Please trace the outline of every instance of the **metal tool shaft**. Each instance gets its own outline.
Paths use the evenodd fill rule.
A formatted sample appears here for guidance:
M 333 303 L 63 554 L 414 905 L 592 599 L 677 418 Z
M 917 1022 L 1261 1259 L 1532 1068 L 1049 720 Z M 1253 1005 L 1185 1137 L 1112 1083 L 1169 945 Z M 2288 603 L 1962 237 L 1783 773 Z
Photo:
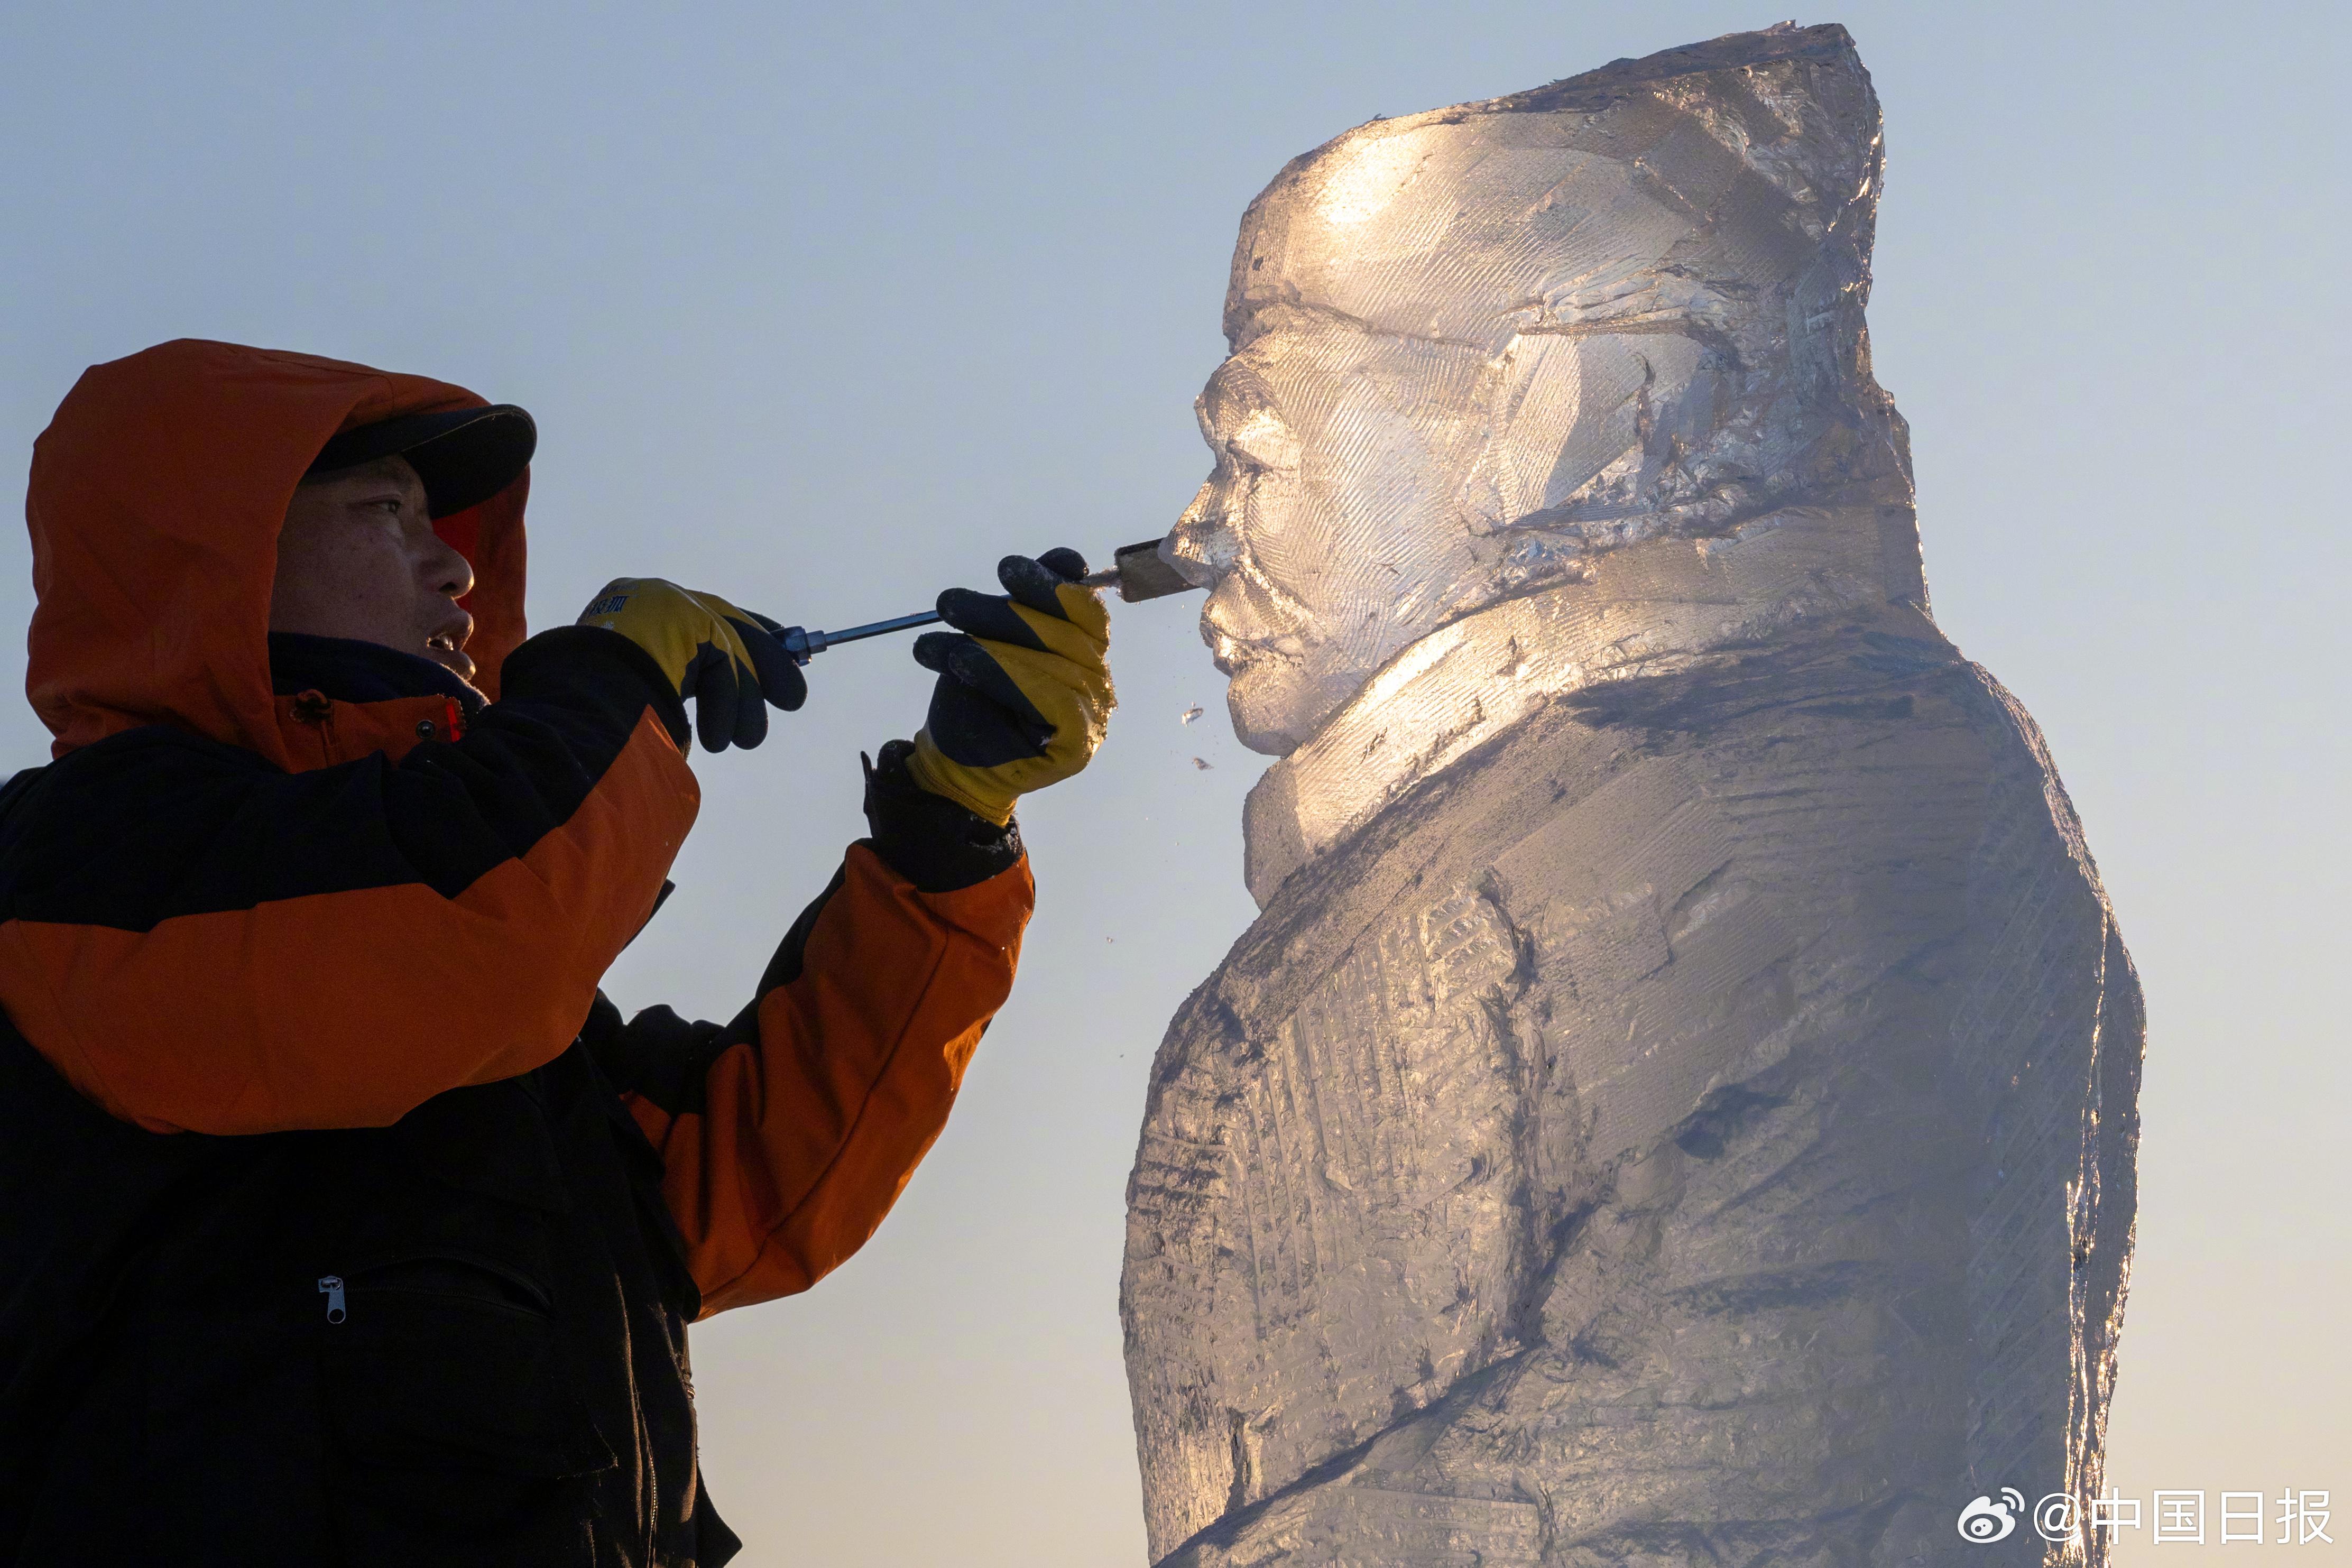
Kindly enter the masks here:
M 1090 589 L 1118 587 L 1122 597 L 1130 601 L 1184 591 L 1190 585 L 1157 560 L 1157 540 L 1120 548 L 1113 565 L 1081 577 L 1077 584 Z M 785 649 L 798 664 L 806 665 L 815 654 L 837 645 L 936 623 L 942 618 L 935 612 L 925 612 L 856 626 L 837 631 L 812 630 L 797 626 L 785 627 L 779 636 Z
M 837 631 L 812 633 L 812 637 L 824 639 L 816 645 L 819 648 L 938 622 L 941 618 L 935 611 L 914 614 L 853 626 Z

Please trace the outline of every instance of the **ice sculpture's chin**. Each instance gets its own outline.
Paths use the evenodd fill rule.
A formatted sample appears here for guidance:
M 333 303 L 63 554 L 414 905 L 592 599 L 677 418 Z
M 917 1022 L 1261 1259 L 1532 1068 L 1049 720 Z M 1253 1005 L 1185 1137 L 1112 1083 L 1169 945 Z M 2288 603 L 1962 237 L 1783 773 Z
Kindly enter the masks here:
M 1236 738 L 1249 750 L 1276 758 L 1289 755 L 1305 741 L 1307 731 L 1291 723 L 1294 695 L 1266 678 L 1282 672 L 1244 668 L 1231 678 L 1227 690 L 1228 711 Z
M 1356 667 L 1331 646 L 1309 643 L 1304 658 L 1260 651 L 1244 661 L 1234 660 L 1227 689 L 1228 708 L 1236 737 L 1251 751 L 1285 758 L 1307 742 L 1361 690 L 1375 670 Z M 1318 663 L 1339 667 L 1317 669 Z

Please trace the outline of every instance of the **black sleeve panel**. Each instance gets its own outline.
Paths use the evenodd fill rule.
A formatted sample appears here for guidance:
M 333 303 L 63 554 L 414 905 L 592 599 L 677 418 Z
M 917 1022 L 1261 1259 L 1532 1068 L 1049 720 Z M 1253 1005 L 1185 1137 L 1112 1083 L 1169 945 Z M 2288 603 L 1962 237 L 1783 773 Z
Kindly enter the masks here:
M 761 976 L 756 994 L 746 1014 L 756 1011 L 760 998 L 778 986 L 786 985 L 800 978 L 803 969 L 805 949 L 810 934 L 823 910 L 845 884 L 846 868 L 837 869 L 824 889 L 800 914 L 786 933 Z
M 580 1038 L 617 1094 L 637 1094 L 663 1106 L 701 1102 L 703 1077 L 710 1062 L 737 1041 L 734 1026 L 684 1019 L 666 1005 L 648 1008 L 625 1021 L 619 1010 L 600 990 Z
M 0 918 L 146 931 L 176 916 L 249 909 L 261 902 L 418 882 L 450 899 L 569 821 L 651 708 L 683 748 L 686 710 L 652 658 L 627 639 L 603 628 L 562 627 L 530 639 L 505 662 L 503 700 L 487 708 L 458 742 L 424 742 L 394 766 L 383 754 L 289 775 L 253 752 L 160 725 L 125 731 L 52 763 L 0 829 Z
M 913 748 L 907 741 L 893 741 L 882 746 L 878 761 L 866 763 L 865 809 L 872 834 L 869 843 L 882 860 L 923 893 L 952 892 L 982 882 L 1018 863 L 1024 851 L 1016 825 L 997 826 L 954 802 L 923 790 L 906 769 L 906 759 Z
M 582 1037 L 617 1091 L 640 1095 L 673 1116 L 698 1113 L 705 1108 L 704 1075 L 710 1063 L 734 1045 L 757 1039 L 760 1002 L 772 991 L 801 977 L 806 943 L 820 914 L 845 882 L 845 870 L 838 870 L 823 892 L 799 914 L 767 966 L 751 1000 L 727 1026 L 685 1020 L 665 1005 L 647 1008 L 625 1022 L 617 1007 L 600 992 Z
M 600 993 L 582 1038 L 617 1091 L 642 1097 L 673 1117 L 703 1113 L 707 1103 L 705 1079 L 709 1065 L 735 1045 L 758 1040 L 761 1003 L 772 993 L 802 978 L 810 937 L 822 913 L 846 883 L 845 866 L 800 914 L 781 942 L 748 1005 L 727 1025 L 687 1021 L 667 1006 L 651 1007 L 625 1021 L 617 1007 Z M 904 769 L 908 743 L 897 741 L 884 746 L 879 762 L 866 763 L 866 810 L 874 837 L 867 842 L 889 868 L 925 892 L 947 892 L 978 884 L 1018 863 L 1023 851 L 1016 830 L 996 826 L 952 802 L 921 790 Z

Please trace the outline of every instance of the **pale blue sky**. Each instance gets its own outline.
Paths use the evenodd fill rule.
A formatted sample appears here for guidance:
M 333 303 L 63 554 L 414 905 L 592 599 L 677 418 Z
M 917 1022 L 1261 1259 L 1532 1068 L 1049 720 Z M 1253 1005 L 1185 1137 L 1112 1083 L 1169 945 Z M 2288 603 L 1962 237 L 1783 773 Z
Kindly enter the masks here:
M 0 24 L 0 447 L 16 458 L 83 365 L 184 334 L 298 348 L 435 374 L 532 408 L 543 431 L 532 502 L 535 623 L 564 622 L 609 575 L 660 574 L 817 626 L 913 610 L 1012 550 L 1109 546 L 1164 531 L 1208 468 L 1189 403 L 1217 361 L 1224 271 L 1241 209 L 1284 161 L 1357 122 L 1522 88 L 1780 16 L 1695 0 L 1604 8 L 1456 1 L 1443 5 L 17 5 Z M 1890 146 L 1872 321 L 1879 374 L 1913 425 L 1927 569 L 1937 618 L 2044 726 L 2141 970 L 2151 1016 L 2141 1219 L 2110 1471 L 2123 1489 L 2336 1488 L 2352 1524 L 2343 1167 L 2341 593 L 2334 582 L 2344 412 L 2342 6 L 2252 3 L 2225 7 L 1865 5 L 1797 18 L 1846 22 L 1878 84 Z M 1124 1196 L 1149 1058 L 1169 1015 L 1252 915 L 1239 879 L 1239 802 L 1261 764 L 1233 742 L 1189 599 L 1118 608 L 1114 658 L 1123 704 L 1096 769 L 1024 810 L 1042 892 L 1019 990 L 984 1044 L 950 1129 L 873 1246 L 817 1291 L 697 1331 L 708 1474 L 753 1564 L 1139 1563 L 1142 1540 L 1115 1306 Z M 856 752 L 918 725 L 928 684 L 898 641 L 824 655 L 809 705 L 758 752 L 699 762 L 709 801 L 668 909 L 611 977 L 617 999 L 727 1017 L 858 823 Z M 0 542 L 0 620 L 30 610 L 25 547 Z M 6 765 L 40 761 L 46 739 L 21 704 L 0 718 Z

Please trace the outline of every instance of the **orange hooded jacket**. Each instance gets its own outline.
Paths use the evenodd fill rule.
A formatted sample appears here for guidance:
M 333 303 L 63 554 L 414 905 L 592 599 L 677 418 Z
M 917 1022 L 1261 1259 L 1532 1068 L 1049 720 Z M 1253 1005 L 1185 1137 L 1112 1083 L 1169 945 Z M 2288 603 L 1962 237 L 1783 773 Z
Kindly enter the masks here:
M 661 1189 L 707 1315 L 805 1289 L 869 1237 L 940 1131 L 974 1044 L 1007 993 L 1034 891 L 1019 845 L 882 770 L 868 793 L 877 837 L 851 847 L 832 889 L 801 918 L 745 1010 L 729 1026 L 690 1024 L 658 1007 L 626 1024 L 596 990 L 603 971 L 650 916 L 698 805 L 682 709 L 651 661 L 614 632 L 569 626 L 524 641 L 525 481 L 436 527 L 473 563 L 478 698 L 404 654 L 390 689 L 360 700 L 289 682 L 267 628 L 277 532 L 296 483 L 331 436 L 390 416 L 483 404 L 460 387 L 305 355 L 182 340 L 89 371 L 37 442 L 26 503 L 39 603 L 31 628 L 28 694 L 56 737 L 53 765 L 11 784 L 0 848 L 0 1003 L 8 1021 L 88 1101 L 152 1134 L 384 1127 L 441 1092 L 529 1073 L 580 1040 L 662 1160 Z

